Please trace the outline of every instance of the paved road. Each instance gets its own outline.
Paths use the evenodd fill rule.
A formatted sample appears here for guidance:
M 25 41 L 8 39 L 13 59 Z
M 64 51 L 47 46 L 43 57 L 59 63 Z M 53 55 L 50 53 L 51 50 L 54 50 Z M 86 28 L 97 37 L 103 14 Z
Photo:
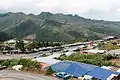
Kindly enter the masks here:
M 0 73 L 0 80 L 58 80 L 60 79 L 55 78 L 42 75 L 38 74 L 29 73 L 25 72 L 21 72 L 8 70 L 1 70 Z
M 39 54 L 39 52 L 35 52 L 37 53 L 24 54 L 15 54 L 9 55 L 11 54 L 4 55 L 0 55 L 0 60 L 10 59 L 14 59 L 27 58 L 32 58 L 33 60 L 34 57 L 38 57 L 42 54 Z M 53 54 L 58 54 L 59 53 L 60 55 L 60 52 L 56 52 Z M 47 53 L 47 52 L 43 52 L 46 53 Z M 49 54 L 50 53 L 48 53 L 48 54 Z
M 40 55 L 39 53 L 32 53 L 30 54 L 15 54 L 9 55 L 11 54 L 5 55 L 0 55 L 0 60 L 7 59 L 14 59 L 27 58 L 33 58 Z

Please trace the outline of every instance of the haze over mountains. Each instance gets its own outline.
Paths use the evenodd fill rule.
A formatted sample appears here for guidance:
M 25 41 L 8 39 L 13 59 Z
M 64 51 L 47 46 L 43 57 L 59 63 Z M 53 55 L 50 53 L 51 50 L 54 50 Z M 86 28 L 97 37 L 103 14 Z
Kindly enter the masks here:
M 0 10 L 0 14 L 6 13 L 6 11 L 1 9 Z
M 19 36 L 24 37 L 32 35 L 35 35 L 36 39 L 35 37 L 36 40 L 45 41 L 59 41 L 66 42 L 76 40 L 88 40 L 99 39 L 109 35 L 118 36 L 120 36 L 120 22 L 112 22 L 108 21 L 96 20 L 86 19 L 77 15 L 73 15 L 69 14 L 68 15 L 62 14 L 53 14 L 49 12 L 43 12 L 38 15 L 30 14 L 28 14 L 28 15 L 21 12 L 17 13 L 14 13 L 10 12 L 8 13 L 4 13 L 0 14 L 0 31 L 3 32 L 4 32 L 10 35 L 14 38 Z

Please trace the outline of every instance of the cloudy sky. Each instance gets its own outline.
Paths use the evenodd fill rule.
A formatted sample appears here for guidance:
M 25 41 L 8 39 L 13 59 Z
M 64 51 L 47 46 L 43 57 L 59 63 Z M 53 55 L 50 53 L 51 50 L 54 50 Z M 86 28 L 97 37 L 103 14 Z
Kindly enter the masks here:
M 3 10 L 13 12 L 20 12 L 31 13 L 38 14 L 43 11 L 46 12 L 58 13 L 73 14 L 77 14 L 84 17 L 88 18 L 97 19 L 109 20 L 120 21 L 120 0 L 1 0 L 0 5 L 0 10 Z

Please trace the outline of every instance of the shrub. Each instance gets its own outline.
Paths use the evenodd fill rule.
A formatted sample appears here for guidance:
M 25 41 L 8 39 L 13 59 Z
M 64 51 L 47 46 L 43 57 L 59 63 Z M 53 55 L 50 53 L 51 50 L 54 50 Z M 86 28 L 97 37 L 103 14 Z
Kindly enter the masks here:
M 116 56 L 108 55 L 94 54 L 82 54 L 78 53 L 76 54 L 68 57 L 66 56 L 62 56 L 59 58 L 57 59 L 64 60 L 68 60 L 80 62 L 91 64 L 97 65 L 100 66 L 104 66 L 102 65 L 107 66 L 111 66 L 109 65 L 113 66 L 113 65 L 117 66 L 110 61 L 110 60 L 116 58 Z
M 34 69 L 41 69 L 41 67 L 40 63 L 36 61 L 32 61 L 31 59 L 20 59 L 19 63 L 18 64 L 22 65 L 27 68 Z
M 50 66 L 49 69 L 47 69 L 46 75 L 53 75 L 51 74 L 55 73 L 55 70 L 54 72 Z
M 11 66 L 17 65 L 19 60 L 15 59 L 10 59 L 12 60 L 6 60 L 1 63 L 1 65 L 8 67 L 13 67 Z M 0 62 L 1 62 L 1 61 L 0 60 Z
M 7 67 L 11 67 L 17 65 L 23 65 L 23 70 L 29 70 L 36 71 L 34 70 L 39 71 L 40 71 L 41 67 L 40 63 L 36 61 L 30 60 L 32 59 L 22 59 L 18 60 L 16 59 L 12 59 L 10 60 L 0 60 L 0 64 Z

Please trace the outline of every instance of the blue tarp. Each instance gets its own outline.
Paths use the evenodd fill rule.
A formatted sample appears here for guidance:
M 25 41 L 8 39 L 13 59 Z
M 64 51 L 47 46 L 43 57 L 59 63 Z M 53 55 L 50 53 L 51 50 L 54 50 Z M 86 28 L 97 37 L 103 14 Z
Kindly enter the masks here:
M 90 72 L 88 73 L 87 74 L 94 77 L 102 80 L 106 80 L 111 74 L 114 74 L 119 75 L 120 73 L 109 70 L 107 70 L 99 67 L 97 68 L 96 68 Z
M 96 68 L 98 66 L 87 64 L 77 62 L 67 61 L 61 61 L 63 62 L 59 62 L 51 66 L 54 71 L 59 72 L 64 72 L 74 75 L 76 77 L 82 76 L 83 75 L 92 70 Z

